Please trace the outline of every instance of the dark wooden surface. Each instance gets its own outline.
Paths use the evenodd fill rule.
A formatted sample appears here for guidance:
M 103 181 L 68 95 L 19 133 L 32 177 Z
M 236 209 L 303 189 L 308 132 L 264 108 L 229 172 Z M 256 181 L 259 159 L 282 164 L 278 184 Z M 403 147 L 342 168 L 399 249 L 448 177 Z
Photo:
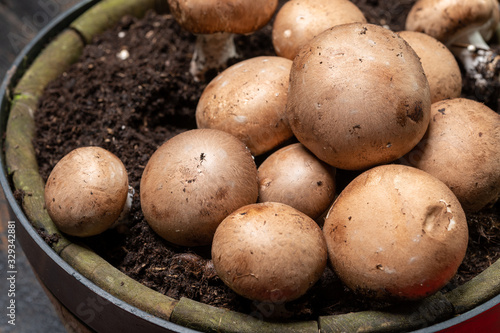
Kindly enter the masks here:
M 47 24 L 58 15 L 77 3 L 79 0 L 0 0 L 0 77 L 3 78 L 6 71 L 17 55 L 32 38 Z
M 28 262 L 23 253 L 18 242 L 16 244 L 16 272 L 15 297 L 9 297 L 9 284 L 6 278 L 7 271 L 8 227 L 8 221 L 13 219 L 8 215 L 7 202 L 2 191 L 0 191 L 0 305 L 2 309 L 0 319 L 0 332 L 9 333 L 47 332 L 60 333 L 67 331 L 60 320 L 49 299 L 35 277 Z M 0 0 L 0 77 L 2 81 L 6 72 L 17 55 L 32 38 L 47 24 L 57 16 L 78 2 L 78 0 Z M 15 299 L 16 309 L 16 325 L 9 325 L 6 308 L 11 299 Z M 67 327 L 68 331 L 72 331 L 71 327 Z

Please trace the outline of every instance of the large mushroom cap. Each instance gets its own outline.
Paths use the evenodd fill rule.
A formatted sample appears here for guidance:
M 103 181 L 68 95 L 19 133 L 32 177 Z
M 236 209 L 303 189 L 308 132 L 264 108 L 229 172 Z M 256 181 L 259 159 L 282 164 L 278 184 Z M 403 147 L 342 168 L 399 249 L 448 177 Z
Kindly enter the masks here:
M 215 268 L 222 281 L 237 293 L 247 298 L 259 301 L 276 302 L 284 303 L 295 299 L 301 296 L 318 281 L 326 266 L 327 260 L 326 243 L 319 226 L 309 217 L 297 210 L 284 204 L 269 202 L 244 206 L 229 215 L 220 225 L 217 229 L 212 246 L 212 259 Z
M 210 129 L 195 129 L 180 134 L 167 141 L 153 154 L 148 162 L 141 179 L 140 190 L 140 200 L 145 219 L 155 232 L 171 243 L 184 246 L 198 246 L 210 244 L 217 226 L 228 215 L 239 207 L 256 202 L 258 194 L 257 168 L 251 154 L 242 142 L 232 135 L 222 131 Z
M 426 34 L 414 31 L 402 31 L 398 33 L 415 51 L 420 58 L 425 74 L 429 82 L 432 104 L 441 100 L 460 97 L 462 86 L 462 75 L 456 59 L 451 51 L 442 43 L 433 37 Z
M 477 30 L 484 26 L 490 26 L 492 21 L 499 19 L 495 13 L 499 11 L 497 0 L 419 0 L 414 5 L 407 16 L 406 25 L 406 30 L 422 32 L 431 36 L 448 45 L 454 41 L 467 34 L 472 30 Z
M 422 139 L 428 125 L 431 101 L 428 82 L 419 59 L 414 50 L 398 35 L 380 26 L 369 24 L 352 23 L 334 27 L 317 36 L 299 52 L 292 65 L 286 112 L 293 132 L 298 140 L 322 160 L 338 168 L 345 169 L 361 169 L 395 160 L 411 150 Z
M 334 198 L 335 194 L 335 169 L 321 161 L 300 143 L 295 143 L 282 148 L 273 153 L 268 157 L 264 161 L 258 168 L 259 180 L 259 202 L 278 202 L 286 204 L 304 213 L 314 219 L 318 217 L 327 210 Z
M 271 19 L 277 8 L 278 0 L 255 0 L 251 1 L 239 0 L 168 0 L 171 12 L 182 27 L 191 32 L 197 34 L 206 34 L 218 32 L 225 32 L 243 34 L 250 33 L 258 30 L 264 26 Z
M 224 70 L 207 85 L 199 100 L 196 111 L 196 120 L 198 128 L 209 128 L 222 130 L 232 134 L 244 142 L 254 155 L 259 155 L 270 150 L 293 136 L 285 112 L 288 90 L 290 70 L 293 61 L 281 57 L 269 56 L 261 56 L 242 61 Z
M 428 172 L 442 181 L 450 187 L 460 201 L 465 211 L 478 211 L 490 203 L 495 202 L 500 195 L 500 115 L 481 103 L 472 100 L 461 98 L 457 98 L 434 103 L 431 108 L 431 121 L 427 132 L 422 140 L 404 159 L 408 164 Z
M 74 150 L 67 154 L 56 164 L 48 178 L 45 188 L 45 204 L 50 217 L 61 231 L 70 235 L 83 237 L 96 235 L 105 231 L 118 219 L 125 206 L 128 194 L 128 177 L 125 167 L 119 158 L 105 149 L 98 147 L 82 147 Z
M 350 1 L 346 0 L 292 0 L 285 3 L 281 8 L 277 14 L 273 25 L 272 38 L 273 45 L 277 55 L 290 59 L 294 58 L 301 46 L 305 44 L 323 31 L 337 25 L 355 22 L 360 22 L 365 23 L 366 19 L 360 9 Z
M 374 297 L 412 300 L 421 299 L 439 290 L 454 276 L 465 255 L 468 242 L 468 228 L 465 214 L 458 200 L 447 186 L 436 178 L 423 171 L 411 167 L 399 165 L 386 165 L 373 168 L 363 173 L 352 181 L 340 194 L 327 215 L 323 229 L 327 244 L 330 261 L 336 273 L 349 288 L 363 294 Z

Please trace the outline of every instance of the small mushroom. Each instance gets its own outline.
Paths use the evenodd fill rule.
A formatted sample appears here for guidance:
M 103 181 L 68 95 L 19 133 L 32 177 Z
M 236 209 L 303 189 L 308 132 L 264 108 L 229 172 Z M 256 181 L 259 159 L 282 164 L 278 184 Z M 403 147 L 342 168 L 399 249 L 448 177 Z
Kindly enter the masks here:
M 432 104 L 441 100 L 460 97 L 462 86 L 462 75 L 458 64 L 454 56 L 447 47 L 432 36 L 420 32 L 410 31 L 402 31 L 398 33 L 415 51 L 420 58 L 425 74 L 429 82 Z
M 360 9 L 350 1 L 346 0 L 292 0 L 285 3 L 278 12 L 273 25 L 272 36 L 272 40 L 275 51 L 277 55 L 293 60 L 301 47 L 323 31 L 336 25 L 357 22 L 365 23 L 366 19 Z
M 422 138 L 428 126 L 431 102 L 428 82 L 417 54 L 401 37 L 387 29 L 373 24 L 352 23 L 333 27 L 320 34 L 304 47 L 293 61 L 291 72 L 286 112 L 293 132 L 299 141 L 320 159 L 337 168 L 353 170 L 366 168 L 395 160 L 410 151 Z
M 140 186 L 140 198 L 144 217 L 154 231 L 169 242 L 183 246 L 200 246 L 210 244 L 217 227 L 224 218 L 239 207 L 256 202 L 258 194 L 258 182 L 257 169 L 251 153 L 240 140 L 228 133 L 212 129 L 196 129 L 179 134 L 167 141 L 154 152 L 147 164 L 142 176 Z
M 408 164 L 428 172 L 448 185 L 460 201 L 465 211 L 470 212 L 475 212 L 496 201 L 500 195 L 500 115 L 481 103 L 463 98 L 457 98 L 434 103 L 431 108 L 431 121 L 427 132 L 421 142 L 401 160 Z
M 332 206 L 326 217 L 323 229 L 328 249 L 330 263 L 341 280 L 352 290 L 360 294 L 375 298 L 394 300 L 418 300 L 437 292 L 454 276 L 465 255 L 468 242 L 468 228 L 465 214 L 459 202 L 451 190 L 442 182 L 424 171 L 404 165 L 385 165 L 372 168 L 354 179 L 341 193 Z
M 477 69 L 484 65 L 493 70 L 500 57 L 492 51 L 486 41 L 491 38 L 500 20 L 500 12 L 498 0 L 419 0 L 413 6 L 406 19 L 406 30 L 423 32 L 437 39 L 446 45 L 462 63 L 468 76 L 474 78 L 479 86 L 487 85 L 485 78 Z
M 199 100 L 196 111 L 196 120 L 198 128 L 210 128 L 222 130 L 232 134 L 245 143 L 252 153 L 256 156 L 268 151 L 285 141 L 293 136 L 285 112 L 288 90 L 290 69 L 292 64 L 291 60 L 280 57 L 270 56 L 261 56 L 242 61 L 224 70 L 207 85 Z
M 264 161 L 258 168 L 259 182 L 259 202 L 278 202 L 286 204 L 304 213 L 315 220 L 329 207 L 333 200 L 335 195 L 335 169 L 321 161 L 300 143 L 295 143 L 280 149 L 269 156 Z
M 231 214 L 218 226 L 212 246 L 212 258 L 215 269 L 224 283 L 237 293 L 252 300 L 273 302 L 280 304 L 296 299 L 301 296 L 318 281 L 326 266 L 327 260 L 326 244 L 320 228 L 311 218 L 297 210 L 285 204 L 268 202 L 249 205 L 242 207 Z
M 97 147 L 82 147 L 74 150 L 67 154 L 55 165 L 48 178 L 45 188 L 45 205 L 48 213 L 56 226 L 63 232 L 69 235 L 83 237 L 91 236 L 99 234 L 111 227 L 119 218 L 126 205 L 129 192 L 128 177 L 125 167 L 118 157 L 103 148 Z
M 231 0 L 168 0 L 170 10 L 177 21 L 183 28 L 197 35 L 190 71 L 196 80 L 202 80 L 206 71 L 210 69 L 217 69 L 225 67 L 228 59 L 238 57 L 233 39 L 234 34 L 247 34 L 257 31 L 267 24 L 276 11 L 278 0 L 259 0 L 253 1 Z

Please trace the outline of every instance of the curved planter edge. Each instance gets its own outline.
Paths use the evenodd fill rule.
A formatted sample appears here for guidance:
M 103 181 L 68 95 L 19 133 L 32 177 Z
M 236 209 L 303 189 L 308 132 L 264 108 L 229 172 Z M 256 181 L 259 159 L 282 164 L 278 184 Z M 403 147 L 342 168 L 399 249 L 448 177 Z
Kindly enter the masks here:
M 33 114 L 45 86 L 78 58 L 85 43 L 89 42 L 96 34 L 108 28 L 126 14 L 140 15 L 157 4 L 155 0 L 86 0 L 55 20 L 47 27 L 29 44 L 18 58 L 1 86 L 1 105 L 0 131 L 6 128 L 5 154 L 0 157 L 3 169 L 0 177 L 0 181 L 13 212 L 22 225 L 20 237 L 23 248 L 42 281 L 61 302 L 90 326 L 98 331 L 122 327 L 125 332 L 146 329 L 150 332 L 194 332 L 188 328 L 229 332 L 318 332 L 335 332 L 342 327 L 354 330 L 369 328 L 372 332 L 385 331 L 390 327 L 396 330 L 411 330 L 434 324 L 443 326 L 446 320 L 487 303 L 493 307 L 500 303 L 500 263 L 496 263 L 468 283 L 447 294 L 439 294 L 394 312 L 367 311 L 344 315 L 319 317 L 318 321 L 300 322 L 287 324 L 271 323 L 246 315 L 220 309 L 187 299 L 173 300 L 142 285 L 120 272 L 93 252 L 70 241 L 58 232 L 43 208 L 43 182 L 38 172 L 34 150 L 31 142 L 34 133 Z M 30 225 L 44 230 L 47 235 L 58 234 L 59 240 L 50 247 Z M 10 176 L 16 190 L 23 195 L 23 210 L 19 207 L 13 193 L 5 169 Z M 138 319 L 134 327 L 119 319 L 128 313 L 136 315 Z M 85 311 L 89 305 L 99 301 L 101 311 Z M 35 248 L 43 248 L 43 256 L 36 252 Z M 83 300 L 74 295 L 86 295 Z M 53 36 L 57 37 L 44 48 Z M 60 282 L 60 276 L 65 276 L 64 281 Z M 88 297 L 87 288 L 92 292 Z M 426 331 L 432 331 L 432 325 Z

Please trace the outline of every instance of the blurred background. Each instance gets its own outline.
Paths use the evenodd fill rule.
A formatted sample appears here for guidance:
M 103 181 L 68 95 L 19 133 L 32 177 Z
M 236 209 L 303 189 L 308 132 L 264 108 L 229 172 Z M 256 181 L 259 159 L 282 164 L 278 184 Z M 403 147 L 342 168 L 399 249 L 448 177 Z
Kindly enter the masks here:
M 8 283 L 6 279 L 7 265 L 7 224 L 10 218 L 7 203 L 2 190 L 0 193 L 0 305 L 2 310 L 0 317 L 0 333 L 24 333 L 39 332 L 62 333 L 67 331 L 64 327 L 49 299 L 35 277 L 28 262 L 25 257 L 17 241 L 16 246 L 16 264 L 17 268 L 15 301 L 16 301 L 16 326 L 8 324 L 9 319 L 6 315 L 6 309 L 9 299 L 7 295 L 8 291 Z M 31 39 L 46 25 L 53 19 L 66 10 L 78 3 L 80 0 L 0 0 L 0 77 L 2 81 L 7 71 L 18 54 Z
M 0 0 L 0 76 L 3 80 L 6 71 L 17 55 L 30 40 L 46 25 L 54 18 L 62 12 L 79 2 L 79 0 Z

